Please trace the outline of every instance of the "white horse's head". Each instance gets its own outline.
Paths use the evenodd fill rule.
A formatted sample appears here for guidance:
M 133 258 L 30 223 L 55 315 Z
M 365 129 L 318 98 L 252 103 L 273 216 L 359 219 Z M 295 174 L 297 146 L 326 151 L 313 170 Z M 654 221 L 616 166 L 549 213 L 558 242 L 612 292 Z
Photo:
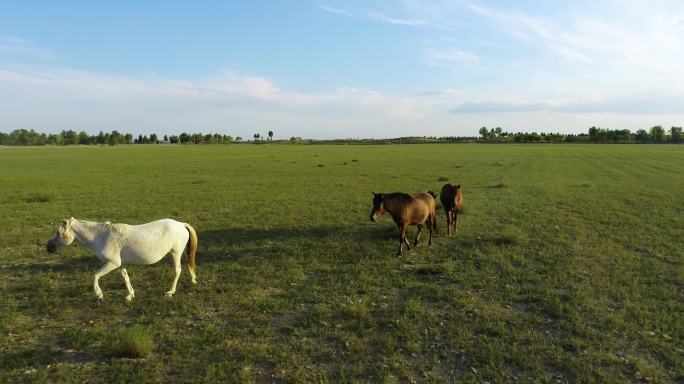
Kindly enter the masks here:
M 73 217 L 70 219 L 64 219 L 57 229 L 55 234 L 47 243 L 47 252 L 52 253 L 56 252 L 58 247 L 63 246 L 67 246 L 71 244 L 75 239 L 75 235 L 71 227 L 71 223 L 75 220 Z

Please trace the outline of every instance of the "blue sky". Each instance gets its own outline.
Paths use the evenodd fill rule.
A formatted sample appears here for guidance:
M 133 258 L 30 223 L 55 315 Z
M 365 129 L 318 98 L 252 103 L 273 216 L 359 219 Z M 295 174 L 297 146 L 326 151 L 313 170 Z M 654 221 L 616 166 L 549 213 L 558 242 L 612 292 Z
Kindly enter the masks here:
M 483 125 L 511 131 L 584 132 L 591 125 L 636 130 L 658 124 L 684 126 L 684 2 L 676 0 L 523 1 L 434 0 L 374 1 L 110 1 L 4 1 L 0 3 L 0 132 L 21 128 L 50 132 L 72 129 L 90 132 L 116 130 L 135 133 L 216 132 L 247 137 L 272 130 L 281 138 L 296 136 L 317 138 L 472 135 Z

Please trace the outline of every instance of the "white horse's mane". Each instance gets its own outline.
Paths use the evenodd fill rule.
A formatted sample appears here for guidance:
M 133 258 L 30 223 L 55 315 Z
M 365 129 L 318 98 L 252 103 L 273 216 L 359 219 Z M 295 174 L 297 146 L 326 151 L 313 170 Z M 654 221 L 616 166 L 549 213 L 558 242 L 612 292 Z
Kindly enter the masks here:
M 120 223 L 112 223 L 108 221 L 100 223 L 98 223 L 103 229 L 118 233 L 119 234 L 123 236 L 127 236 L 127 229 L 126 224 Z

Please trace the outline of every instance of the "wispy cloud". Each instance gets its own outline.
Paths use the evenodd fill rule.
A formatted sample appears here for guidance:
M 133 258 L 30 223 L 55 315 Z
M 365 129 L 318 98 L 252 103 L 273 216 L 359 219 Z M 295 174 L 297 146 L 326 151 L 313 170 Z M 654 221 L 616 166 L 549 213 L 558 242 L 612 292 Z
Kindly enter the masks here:
M 478 102 L 466 102 L 449 111 L 455 114 L 489 114 L 535 112 L 543 111 L 570 114 L 594 114 L 598 113 L 606 114 L 641 115 L 668 115 L 684 114 L 684 97 L 672 96 L 662 97 L 658 95 L 652 95 L 639 98 L 616 99 L 594 102 L 574 102 L 555 104 L 541 102 L 537 103 Z
M 322 10 L 327 12 L 345 16 L 348 17 L 353 17 L 354 13 L 350 11 L 343 9 L 326 5 L 322 5 L 318 4 L 317 7 Z
M 453 46 L 437 42 L 426 42 L 423 54 L 425 58 L 426 63 L 432 66 L 440 66 L 457 64 L 472 65 L 479 61 L 479 57 L 474 53 L 463 50 L 456 46 Z
M 424 20 L 412 18 L 402 18 L 391 16 L 381 12 L 375 11 L 369 11 L 364 13 L 365 16 L 371 19 L 391 24 L 406 26 L 416 27 L 425 26 L 429 24 Z
M 400 15 L 395 14 L 390 10 L 379 10 L 366 5 L 353 10 L 340 8 L 327 5 L 316 5 L 316 7 L 324 11 L 344 16 L 375 21 L 398 26 L 411 27 L 426 27 L 446 30 L 450 29 L 441 23 L 433 23 L 424 19 L 412 17 L 406 14 Z
M 51 60 L 55 58 L 47 49 L 42 48 L 28 40 L 19 37 L 11 36 L 0 36 L 0 59 L 4 57 L 12 59 L 23 58 L 47 60 Z
M 550 105 L 543 103 L 517 104 L 498 102 L 468 102 L 462 104 L 457 107 L 450 110 L 451 113 L 460 114 L 491 113 L 524 112 L 550 110 Z

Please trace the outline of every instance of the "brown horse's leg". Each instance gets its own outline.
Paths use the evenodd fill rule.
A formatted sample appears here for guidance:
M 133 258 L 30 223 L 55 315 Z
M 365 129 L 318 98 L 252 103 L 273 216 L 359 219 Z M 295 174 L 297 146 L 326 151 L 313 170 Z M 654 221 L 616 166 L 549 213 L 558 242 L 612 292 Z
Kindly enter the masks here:
M 406 232 L 409 226 L 410 225 L 406 224 L 403 232 L 403 236 L 404 242 L 406 245 L 408 250 L 411 250 L 412 248 L 410 243 L 406 235 Z
M 432 239 L 434 226 L 433 223 L 434 215 L 430 216 L 429 216 L 427 221 L 427 225 L 429 232 L 429 241 L 428 245 L 431 246 L 432 244 Z
M 406 232 L 408 227 L 408 225 L 404 223 L 402 223 L 400 227 L 400 245 L 399 250 L 396 255 L 399 256 L 402 254 L 402 249 L 404 242 L 406 245 L 408 250 L 411 250 L 411 246 L 406 236 Z
M 450 217 L 450 212 L 446 207 L 445 209 L 446 218 L 447 224 L 447 229 L 448 235 L 451 235 L 451 231 L 450 222 L 451 222 Z
M 400 229 L 399 238 L 399 249 L 396 254 L 396 256 L 401 256 L 402 252 L 403 242 L 404 244 L 405 232 L 406 228 L 405 225 L 401 224 L 399 228 Z
M 456 214 L 455 210 L 451 210 L 450 213 L 450 234 L 452 234 L 455 230 L 455 226 Z
M 414 243 L 414 247 L 417 247 L 419 243 L 419 238 L 422 231 L 423 226 L 422 224 L 418 224 L 417 227 L 418 227 L 418 231 L 415 238 Z
M 457 229 L 458 211 L 458 209 L 455 209 L 453 212 L 454 218 L 453 223 L 454 221 L 454 231 L 458 230 Z

